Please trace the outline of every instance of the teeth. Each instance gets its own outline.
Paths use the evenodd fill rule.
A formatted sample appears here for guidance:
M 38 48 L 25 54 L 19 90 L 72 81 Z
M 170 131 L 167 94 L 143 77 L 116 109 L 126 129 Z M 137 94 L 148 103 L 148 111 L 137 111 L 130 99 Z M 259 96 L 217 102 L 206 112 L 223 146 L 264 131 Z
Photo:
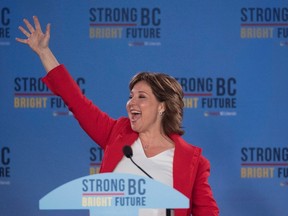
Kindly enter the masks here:
M 141 118 L 141 112 L 136 110 L 130 110 L 131 115 L 130 113 L 131 117 L 131 121 L 135 123 L 137 120 Z
M 132 114 L 141 114 L 141 112 L 137 111 L 131 111 Z

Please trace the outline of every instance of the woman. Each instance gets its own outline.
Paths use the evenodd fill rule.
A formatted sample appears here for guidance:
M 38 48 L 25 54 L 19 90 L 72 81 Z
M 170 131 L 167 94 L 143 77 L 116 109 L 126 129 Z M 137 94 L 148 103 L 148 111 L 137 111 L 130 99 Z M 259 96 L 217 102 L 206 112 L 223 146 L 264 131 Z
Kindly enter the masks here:
M 81 91 L 64 66 L 59 63 L 49 48 L 50 24 L 47 25 L 45 35 L 42 31 L 38 18 L 33 16 L 35 28 L 24 18 L 24 22 L 28 30 L 20 26 L 20 30 L 28 39 L 16 38 L 17 41 L 29 45 L 39 56 L 47 73 L 43 80 L 54 93 L 62 98 L 81 126 L 92 139 L 104 149 L 104 155 L 100 172 L 122 172 L 143 175 L 122 153 L 122 148 L 126 145 L 131 145 L 136 160 L 155 179 L 173 187 L 185 195 L 190 199 L 190 209 L 174 209 L 173 214 L 177 216 L 218 216 L 219 211 L 208 182 L 210 171 L 210 162 L 201 155 L 201 149 L 185 142 L 181 137 L 184 132 L 181 127 L 183 112 L 183 93 L 180 85 L 175 79 L 165 74 L 144 72 L 135 75 L 130 82 L 130 97 L 126 106 L 128 117 L 122 117 L 117 120 L 113 119 L 103 112 L 83 95 Z M 144 209 L 140 211 L 140 215 L 165 215 L 165 210 L 158 209 L 150 210 Z

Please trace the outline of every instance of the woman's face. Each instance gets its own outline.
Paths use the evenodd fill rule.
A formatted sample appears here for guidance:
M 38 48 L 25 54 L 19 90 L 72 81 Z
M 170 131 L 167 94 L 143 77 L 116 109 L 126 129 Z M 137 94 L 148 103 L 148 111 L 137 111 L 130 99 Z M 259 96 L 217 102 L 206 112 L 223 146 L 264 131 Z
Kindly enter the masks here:
M 161 118 L 159 114 L 160 111 L 164 111 L 164 107 L 163 103 L 159 102 L 156 98 L 152 91 L 151 87 L 144 81 L 139 81 L 141 82 L 136 83 L 130 93 L 130 96 L 126 106 L 127 111 L 131 126 L 133 130 L 139 133 L 149 132 L 155 130 L 160 130 L 161 124 Z

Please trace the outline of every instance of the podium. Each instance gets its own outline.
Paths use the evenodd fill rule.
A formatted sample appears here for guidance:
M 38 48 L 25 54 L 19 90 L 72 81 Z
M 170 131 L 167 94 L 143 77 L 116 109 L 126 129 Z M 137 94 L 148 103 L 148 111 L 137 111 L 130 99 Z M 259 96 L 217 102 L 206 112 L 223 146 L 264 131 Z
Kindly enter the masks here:
M 89 210 L 91 216 L 121 215 L 130 216 L 138 216 L 138 209 L 149 208 L 162 208 L 166 209 L 189 208 L 189 199 L 178 191 L 170 187 L 152 179 L 146 177 L 128 174 L 105 173 L 101 174 L 90 175 L 73 180 L 55 189 L 40 199 L 39 204 L 40 210 Z

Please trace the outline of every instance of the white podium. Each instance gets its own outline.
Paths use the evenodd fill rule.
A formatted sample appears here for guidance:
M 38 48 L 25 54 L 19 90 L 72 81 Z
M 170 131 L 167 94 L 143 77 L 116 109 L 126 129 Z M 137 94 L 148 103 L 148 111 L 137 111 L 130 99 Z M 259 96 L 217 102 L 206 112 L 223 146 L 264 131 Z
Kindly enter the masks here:
M 42 210 L 90 210 L 90 216 L 122 215 L 129 216 L 134 216 L 138 215 L 138 209 L 143 208 L 162 208 L 166 209 L 189 208 L 189 199 L 178 191 L 170 187 L 152 179 L 141 176 L 126 174 L 105 173 L 86 176 L 67 183 L 50 192 L 39 201 L 39 208 Z

